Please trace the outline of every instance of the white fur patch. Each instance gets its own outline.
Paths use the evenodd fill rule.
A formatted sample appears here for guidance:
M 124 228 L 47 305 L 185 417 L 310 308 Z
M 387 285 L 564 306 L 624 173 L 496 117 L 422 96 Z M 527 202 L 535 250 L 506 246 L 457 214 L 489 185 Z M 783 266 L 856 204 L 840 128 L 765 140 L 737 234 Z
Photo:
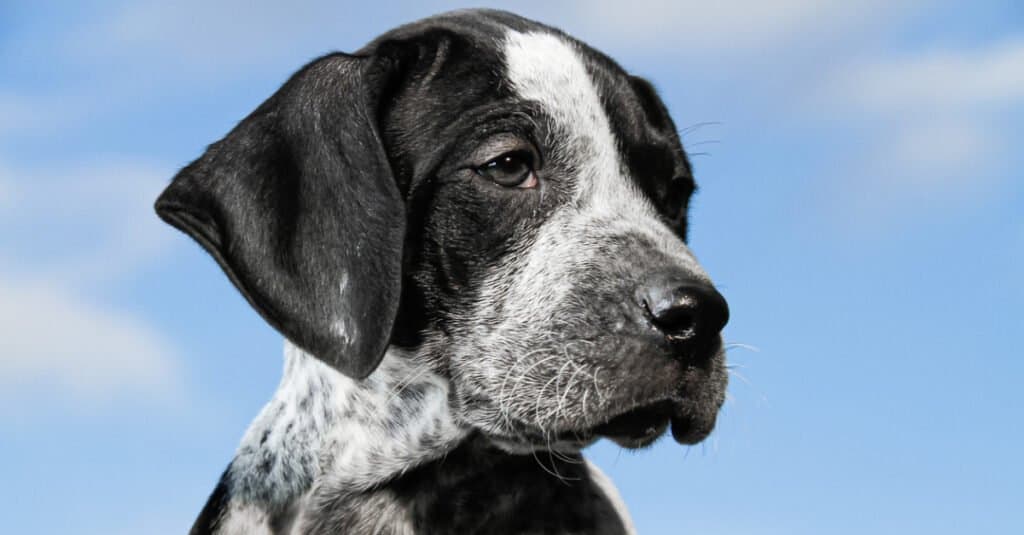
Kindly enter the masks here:
M 334 331 L 342 340 L 346 344 L 353 344 L 357 337 L 358 333 L 347 313 L 343 312 L 335 321 L 332 327 Z M 340 276 L 339 285 L 340 303 L 346 303 L 349 286 L 349 276 L 347 272 L 342 272 Z
M 570 210 L 573 214 L 556 214 L 545 227 L 564 236 L 566 230 L 586 227 L 588 223 L 598 222 L 606 233 L 632 233 L 648 238 L 671 257 L 688 260 L 685 265 L 697 277 L 707 279 L 707 275 L 697 263 L 689 249 L 660 221 L 655 208 L 641 193 L 629 178 L 627 169 L 621 160 L 615 138 L 597 90 L 575 45 L 557 35 L 546 33 L 525 33 L 510 31 L 506 37 L 505 54 L 509 79 L 515 91 L 521 98 L 539 103 L 555 123 L 556 135 L 565 145 L 566 155 L 574 160 L 574 166 L 578 171 L 574 201 L 564 206 L 563 211 Z M 559 251 L 541 251 L 536 252 L 553 259 L 560 257 L 551 255 Z M 544 246 L 546 240 L 540 239 L 538 245 Z
M 342 374 L 286 341 L 284 375 L 275 395 L 248 429 L 239 447 L 231 469 L 232 500 L 241 503 L 257 503 L 271 511 L 280 511 L 290 506 L 314 486 L 356 491 L 364 490 L 418 465 L 444 455 L 464 438 L 466 431 L 454 422 L 448 402 L 448 382 L 424 364 L 417 367 L 414 356 L 390 349 L 378 369 L 367 379 L 356 381 Z
M 274 535 L 267 513 L 254 504 L 237 503 L 230 506 L 218 526 L 216 533 L 220 535 Z
M 619 175 L 621 165 L 610 126 L 599 97 L 584 64 L 572 45 L 556 35 L 545 33 L 523 33 L 512 31 L 507 35 L 505 51 L 509 79 L 520 98 L 541 103 L 545 112 L 553 118 L 569 149 L 578 160 L 581 187 L 577 190 L 576 199 L 614 197 L 626 185 L 624 181 L 613 179 Z M 640 204 L 636 207 L 646 211 L 651 207 Z
M 331 459 L 325 470 L 324 480 L 349 490 L 364 490 L 420 464 L 443 456 L 466 436 L 467 431 L 454 422 L 448 402 L 449 381 L 430 370 L 428 364 L 420 363 L 417 368 L 415 358 L 392 349 L 388 351 L 379 368 L 367 379 L 357 382 L 342 376 L 347 382 L 354 383 L 359 392 L 349 397 L 350 402 L 364 411 L 362 415 L 349 418 L 343 425 L 336 426 L 325 438 L 327 445 L 324 458 Z M 418 392 L 414 397 L 402 397 L 403 391 Z
M 620 494 L 611 479 L 598 467 L 589 461 L 585 461 L 592 480 L 597 487 L 599 487 L 608 499 L 619 516 L 625 529 L 625 535 L 636 535 L 636 530 L 626 505 Z
M 581 264 L 603 261 L 599 251 L 608 238 L 617 235 L 634 235 L 648 240 L 658 249 L 697 279 L 710 280 L 686 245 L 663 224 L 651 202 L 637 189 L 620 157 L 615 138 L 596 87 L 575 45 L 554 34 L 508 31 L 505 43 L 505 56 L 511 87 L 522 99 L 538 103 L 553 122 L 553 136 L 557 138 L 560 158 L 568 161 L 576 176 L 561 178 L 574 180 L 573 200 L 557 209 L 539 230 L 534 244 L 524 259 L 513 259 L 518 265 L 516 282 L 505 297 L 508 309 L 520 311 L 521 317 L 545 318 L 554 312 L 551 307 L 570 298 L 572 279 L 559 271 L 574 262 Z M 498 280 L 508 275 L 497 272 L 493 286 L 500 287 Z

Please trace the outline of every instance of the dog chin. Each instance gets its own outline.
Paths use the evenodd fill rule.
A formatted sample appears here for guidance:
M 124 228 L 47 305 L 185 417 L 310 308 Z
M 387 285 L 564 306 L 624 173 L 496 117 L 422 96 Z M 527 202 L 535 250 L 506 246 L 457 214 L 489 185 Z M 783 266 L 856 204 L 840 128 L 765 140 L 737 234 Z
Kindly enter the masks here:
M 514 455 L 524 455 L 533 454 L 540 451 L 551 451 L 568 454 L 575 454 L 597 441 L 600 437 L 593 435 L 585 436 L 573 433 L 566 436 L 554 438 L 550 440 L 542 439 L 535 437 L 514 437 L 491 435 L 487 436 L 492 445 L 505 452 Z
M 691 404 L 684 401 L 674 400 L 665 400 L 636 408 L 613 417 L 605 423 L 593 428 L 593 433 L 611 440 L 624 448 L 637 449 L 648 447 L 664 435 L 670 424 L 672 437 L 678 444 L 691 445 L 704 440 L 714 428 L 717 414 L 716 410 L 694 410 Z
M 518 455 L 534 453 L 540 451 L 554 451 L 564 453 L 577 453 L 603 437 L 626 449 L 642 449 L 652 445 L 665 435 L 670 426 L 673 439 L 679 444 L 692 445 L 704 440 L 713 430 L 716 419 L 715 411 L 709 411 L 709 415 L 694 415 L 687 405 L 676 400 L 665 400 L 635 408 L 609 418 L 605 423 L 585 429 L 561 432 L 546 436 L 538 435 L 534 436 L 520 435 L 514 436 L 486 435 L 492 444 L 505 452 Z

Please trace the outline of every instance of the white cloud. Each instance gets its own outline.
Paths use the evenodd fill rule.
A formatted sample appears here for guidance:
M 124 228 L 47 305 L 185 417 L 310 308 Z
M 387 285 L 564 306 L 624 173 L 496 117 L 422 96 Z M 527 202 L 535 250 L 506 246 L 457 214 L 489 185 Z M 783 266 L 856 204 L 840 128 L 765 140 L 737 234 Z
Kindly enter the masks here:
M 154 399 L 167 398 L 179 389 L 180 377 L 176 359 L 168 348 L 169 344 L 153 329 L 137 318 L 82 299 L 71 292 L 49 283 L 0 275 L 0 323 L 4 328 L 0 358 L 0 387 L 6 397 L 28 388 L 56 388 L 66 397 L 79 401 L 103 401 L 127 394 Z
M 918 55 L 886 58 L 850 65 L 835 76 L 831 83 L 833 92 L 859 109 L 871 112 L 941 114 L 972 112 L 1019 102 L 1024 98 L 1024 35 L 972 50 L 957 49 L 933 51 Z
M 877 137 L 868 146 L 846 155 L 841 159 L 840 170 L 826 197 L 834 203 L 829 207 L 848 229 L 871 232 L 884 229 L 896 219 L 910 217 L 915 218 L 923 213 L 945 214 L 950 207 L 963 211 L 983 201 L 996 190 L 1003 175 L 997 164 L 1007 147 L 1000 133 L 971 122 L 939 118 L 931 121 L 913 121 L 873 130 Z
M 24 271 L 30 271 L 69 284 L 96 284 L 118 277 L 163 254 L 173 241 L 152 210 L 152 203 L 173 174 L 171 167 L 117 158 L 89 162 L 79 162 L 46 168 L 16 169 L 0 165 L 0 197 L 0 228 L 8 235 L 0 241 L 5 246 L 0 255 L 0 264 Z
M 0 117 L 4 117 L 0 124 L 0 136 L 17 134 L 22 135 L 32 135 L 51 132 L 57 129 L 63 124 L 79 121 L 87 115 L 86 108 L 80 105 L 82 99 L 77 95 L 62 94 L 58 95 L 20 94 L 8 90 L 0 92 Z
M 152 211 L 152 202 L 172 173 L 161 166 L 114 159 L 90 163 L 67 164 L 49 169 L 16 168 L 0 164 L 0 327 L 0 389 L 6 397 L 56 389 L 61 395 L 48 397 L 101 401 L 126 395 L 165 398 L 180 389 L 180 374 L 172 346 L 144 320 L 90 297 L 168 251 L 169 237 Z
M 32 49 L 70 77 L 48 94 L 0 87 L 0 137 L 49 134 L 63 127 L 79 126 L 86 120 L 144 97 L 157 101 L 157 95 L 179 91 L 214 90 L 248 76 L 275 74 L 281 80 L 304 62 L 330 50 L 354 50 L 388 28 L 426 15 L 465 6 L 452 2 L 399 2 L 389 18 L 357 11 L 353 6 L 319 0 L 288 4 L 186 0 L 182 2 L 129 2 L 93 11 L 54 44 Z M 792 57 L 784 53 L 764 58 L 765 50 L 795 49 L 794 43 L 820 43 L 903 8 L 907 1 L 821 2 L 812 0 L 695 2 L 644 0 L 624 3 L 604 0 L 597 2 L 550 3 L 531 1 L 495 6 L 521 12 L 562 27 L 601 46 L 625 51 L 637 50 L 675 59 L 683 56 L 720 63 L 725 55 L 748 52 L 743 69 Z
M 870 21 L 879 21 L 912 2 L 871 0 L 856 2 L 810 0 L 785 0 L 770 2 L 743 0 L 704 1 L 636 0 L 625 2 L 611 0 L 581 1 L 572 3 L 571 17 L 562 17 L 600 35 L 601 40 L 632 48 L 656 49 L 663 53 L 706 57 L 711 61 L 719 61 L 724 54 L 744 51 L 761 53 L 786 47 L 802 42 L 820 42 Z
M 456 1 L 392 2 L 389 16 L 341 3 L 318 0 L 295 3 L 256 3 L 234 0 L 213 3 L 194 0 L 179 2 L 130 2 L 95 15 L 69 34 L 63 46 L 72 63 L 104 67 L 123 63 L 135 77 L 144 72 L 147 77 L 197 77 L 220 82 L 249 70 L 281 64 L 286 70 L 298 67 L 296 56 L 307 59 L 324 52 L 338 49 L 351 51 L 390 28 L 428 15 L 467 6 Z M 782 0 L 771 2 L 748 0 L 697 1 L 641 0 L 626 2 L 611 0 L 576 0 L 565 4 L 524 0 L 513 5 L 501 2 L 481 2 L 500 9 L 507 9 L 559 26 L 601 45 L 650 51 L 673 56 L 701 56 L 717 62 L 721 55 L 737 51 L 760 52 L 831 39 L 853 29 L 877 24 L 919 2 L 915 0 L 865 0 L 856 2 L 809 0 Z
M 966 169 L 977 167 L 980 161 L 988 160 L 994 152 L 998 152 L 1001 144 L 990 131 L 969 122 L 953 121 L 944 122 L 940 120 L 909 125 L 902 130 L 894 133 L 891 145 L 884 146 L 878 149 L 881 153 L 880 161 L 898 164 L 897 168 L 908 172 L 907 181 L 914 187 L 942 186 L 939 182 L 952 180 L 959 181 L 945 170 L 952 171 L 956 175 Z
M 835 70 L 821 89 L 823 108 L 842 125 L 867 140 L 861 148 L 846 155 L 839 190 L 830 195 L 844 205 L 839 212 L 861 225 L 867 218 L 883 222 L 889 214 L 934 210 L 940 212 L 954 202 L 962 209 L 988 197 L 1008 175 L 1004 165 L 1014 147 L 1006 141 L 1015 138 L 1010 117 L 1024 113 L 1024 38 L 1018 37 L 970 49 L 954 48 L 849 62 Z
M 353 50 L 390 26 L 406 20 L 370 22 L 351 13 L 352 6 L 323 0 L 293 3 L 257 3 L 234 0 L 215 2 L 184 0 L 180 2 L 143 1 L 105 4 L 79 18 L 73 26 L 52 38 L 26 43 L 18 53 L 46 64 L 47 70 L 42 82 L 25 78 L 0 81 L 0 138 L 39 137 L 82 126 L 89 119 L 148 102 L 159 105 L 161 96 L 183 93 L 190 95 L 214 92 L 241 79 L 269 75 L 282 80 L 310 59 L 332 50 Z M 46 83 L 48 76 L 57 78 L 44 92 L 35 84 Z M 409 6 L 404 11 L 425 9 Z
M 70 33 L 65 44 L 65 52 L 73 62 L 93 65 L 130 64 L 134 73 L 143 72 L 159 78 L 203 77 L 221 82 L 255 67 L 263 68 L 299 54 L 308 59 L 337 47 L 352 45 L 346 37 L 363 27 L 354 25 L 347 6 L 340 3 L 320 1 L 291 3 L 256 3 L 237 0 L 218 2 L 186 0 L 182 2 L 129 2 L 95 16 Z M 298 64 L 289 64 L 288 68 L 297 68 Z

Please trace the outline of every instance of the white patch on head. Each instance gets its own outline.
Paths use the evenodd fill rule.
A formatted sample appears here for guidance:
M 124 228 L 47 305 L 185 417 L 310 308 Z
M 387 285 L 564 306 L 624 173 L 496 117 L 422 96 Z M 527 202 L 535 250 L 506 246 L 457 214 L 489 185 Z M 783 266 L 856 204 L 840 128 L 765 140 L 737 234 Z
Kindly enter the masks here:
M 620 157 L 616 141 L 596 87 L 574 43 L 554 34 L 509 31 L 505 40 L 505 58 L 511 87 L 522 99 L 538 103 L 552 120 L 560 152 L 559 157 L 570 161 L 575 177 L 559 177 L 574 180 L 573 199 L 556 210 L 541 228 L 526 258 L 514 260 L 521 263 L 514 287 L 505 298 L 510 309 L 540 313 L 555 303 L 564 302 L 572 289 L 572 280 L 558 272 L 557 264 L 581 263 L 601 261 L 599 250 L 608 237 L 630 235 L 644 238 L 696 278 L 710 281 L 686 245 L 660 219 L 655 208 L 636 187 Z
M 591 192 L 583 188 L 577 190 L 576 201 L 581 200 L 586 195 L 595 196 L 608 193 L 620 193 L 609 187 L 616 181 L 607 180 L 607 175 L 619 174 L 620 164 L 609 124 L 598 95 L 584 64 L 570 43 L 555 35 L 544 33 L 523 33 L 512 31 L 507 35 L 505 50 L 509 79 L 516 93 L 523 99 L 538 102 L 555 121 L 559 136 L 578 159 L 581 183 L 603 191 Z
M 524 33 L 511 31 L 506 35 L 505 54 L 509 79 L 514 90 L 521 98 L 539 103 L 555 123 L 556 135 L 562 143 L 577 172 L 573 202 L 567 204 L 557 213 L 545 226 L 546 231 L 565 235 L 566 228 L 578 229 L 599 221 L 603 228 L 602 233 L 626 233 L 637 234 L 650 240 L 671 257 L 679 259 L 696 277 L 708 279 L 684 243 L 662 223 L 655 208 L 642 194 L 628 177 L 628 171 L 621 160 L 614 135 L 597 90 L 574 43 L 551 33 Z M 553 246 L 543 235 L 538 240 L 538 246 Z M 550 259 L 555 251 L 542 251 L 538 253 Z

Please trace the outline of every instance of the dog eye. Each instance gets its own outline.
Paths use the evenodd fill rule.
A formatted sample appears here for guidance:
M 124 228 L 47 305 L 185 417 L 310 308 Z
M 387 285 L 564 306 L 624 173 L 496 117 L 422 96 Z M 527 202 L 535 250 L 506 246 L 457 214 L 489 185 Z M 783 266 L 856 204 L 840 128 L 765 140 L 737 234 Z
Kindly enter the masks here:
M 476 168 L 476 173 L 502 186 L 522 188 L 535 188 L 538 182 L 533 167 L 533 157 L 528 151 L 513 151 L 501 155 Z

